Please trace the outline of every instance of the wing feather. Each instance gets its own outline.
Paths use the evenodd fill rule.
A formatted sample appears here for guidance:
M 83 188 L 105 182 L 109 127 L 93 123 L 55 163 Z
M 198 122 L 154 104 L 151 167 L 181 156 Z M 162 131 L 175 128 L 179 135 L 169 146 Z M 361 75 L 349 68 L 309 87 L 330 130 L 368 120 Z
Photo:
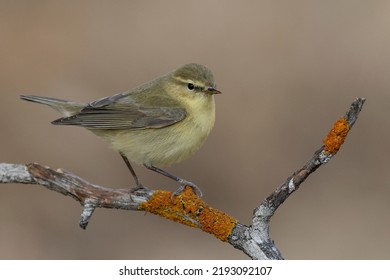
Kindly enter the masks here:
M 142 108 L 132 104 L 127 104 L 127 106 L 121 106 L 121 108 L 106 107 L 96 108 L 89 106 L 86 107 L 77 114 L 72 116 L 58 119 L 52 122 L 53 124 L 60 125 L 68 125 L 81 126 L 90 129 L 136 129 L 159 128 L 165 127 L 181 121 L 186 117 L 186 113 L 183 108 L 175 107 L 157 107 Z

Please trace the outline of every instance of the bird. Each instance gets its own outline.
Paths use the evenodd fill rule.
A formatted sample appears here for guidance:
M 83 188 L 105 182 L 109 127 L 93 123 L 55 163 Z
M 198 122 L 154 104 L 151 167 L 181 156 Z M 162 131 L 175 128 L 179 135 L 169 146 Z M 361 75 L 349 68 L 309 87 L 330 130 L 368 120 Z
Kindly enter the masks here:
M 145 166 L 149 169 L 176 181 L 181 185 L 172 195 L 178 195 L 189 185 L 197 196 L 202 196 L 202 192 L 198 186 L 193 183 L 165 171 L 162 167 L 180 162 L 194 154 L 202 145 L 213 128 L 215 121 L 215 106 L 214 95 L 222 93 L 216 87 L 213 74 L 210 69 L 201 64 L 189 63 L 130 90 L 87 103 L 80 103 L 61 99 L 28 95 L 20 95 L 21 99 L 47 105 L 59 112 L 63 116 L 51 122 L 55 125 L 66 125 L 84 127 L 107 142 L 114 150 L 118 151 L 131 173 L 136 185 L 131 191 L 146 188 L 140 181 L 130 162 Z

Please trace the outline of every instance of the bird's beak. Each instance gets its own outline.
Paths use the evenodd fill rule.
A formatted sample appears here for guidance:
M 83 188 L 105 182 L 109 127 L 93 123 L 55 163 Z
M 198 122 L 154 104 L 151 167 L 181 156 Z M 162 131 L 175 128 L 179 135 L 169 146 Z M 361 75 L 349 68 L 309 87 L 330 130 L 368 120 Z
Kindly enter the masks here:
M 213 87 L 210 87 L 204 92 L 211 95 L 216 94 L 221 94 L 222 92 L 218 90 Z

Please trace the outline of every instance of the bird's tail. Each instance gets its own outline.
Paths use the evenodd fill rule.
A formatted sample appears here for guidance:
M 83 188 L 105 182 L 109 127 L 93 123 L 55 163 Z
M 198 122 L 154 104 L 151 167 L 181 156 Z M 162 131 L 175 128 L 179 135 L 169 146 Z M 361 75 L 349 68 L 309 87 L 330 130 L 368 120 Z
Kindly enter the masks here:
M 74 115 L 80 112 L 82 108 L 86 106 L 85 104 L 59 99 L 46 97 L 42 97 L 29 95 L 20 95 L 21 99 L 29 101 L 47 105 L 59 112 L 64 116 L 67 117 Z

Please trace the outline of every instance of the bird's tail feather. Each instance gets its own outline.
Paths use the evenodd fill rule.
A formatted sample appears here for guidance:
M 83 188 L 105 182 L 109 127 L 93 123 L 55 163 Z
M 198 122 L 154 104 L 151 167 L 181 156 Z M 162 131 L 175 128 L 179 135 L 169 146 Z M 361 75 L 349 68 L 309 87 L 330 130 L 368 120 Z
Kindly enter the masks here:
M 44 97 L 29 95 L 21 95 L 20 98 L 28 101 L 47 105 L 59 112 L 64 116 L 68 117 L 76 114 L 80 112 L 83 107 L 85 107 L 85 104 L 70 101 L 59 99 L 54 98 Z

